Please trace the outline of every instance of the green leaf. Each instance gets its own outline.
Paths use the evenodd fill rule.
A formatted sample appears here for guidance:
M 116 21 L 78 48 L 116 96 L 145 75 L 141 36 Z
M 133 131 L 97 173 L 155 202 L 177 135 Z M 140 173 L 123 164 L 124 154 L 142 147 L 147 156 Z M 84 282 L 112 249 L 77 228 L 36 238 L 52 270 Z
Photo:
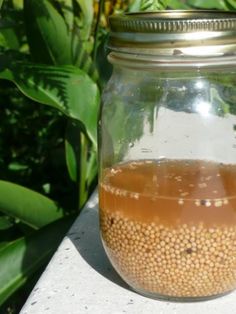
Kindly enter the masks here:
M 9 216 L 19 219 L 26 224 L 36 229 L 48 224 L 53 221 L 62 217 L 63 217 L 63 212 L 53 201 L 46 197 L 38 193 L 28 189 L 16 184 L 5 181 L 0 180 L 0 211 Z
M 52 5 L 48 0 L 24 0 L 24 10 L 26 31 L 30 48 L 34 61 L 40 63 L 60 65 L 67 65 L 72 64 L 71 47 L 71 38 L 65 22 L 63 18 Z
M 63 15 L 69 31 L 72 31 L 74 24 L 74 19 L 73 4 L 73 0 L 57 0 L 57 1 L 60 5 Z
M 80 143 L 80 139 L 81 127 L 78 123 L 77 121 L 69 120 L 67 126 L 65 140 L 65 147 L 66 161 L 67 167 L 70 177 L 72 181 L 77 182 L 79 173 L 78 174 L 79 161 Z
M 2 5 L 3 4 L 3 0 L 0 0 L 0 9 Z
M 228 5 L 231 11 L 232 10 L 236 10 L 236 1 L 234 0 L 226 0 L 226 2 Z
M 19 10 L 22 10 L 23 8 L 23 0 L 15 0 L 11 1 L 13 2 L 14 9 L 15 8 Z
M 29 169 L 29 166 L 27 165 L 21 164 L 17 162 L 12 162 L 8 165 L 8 169 L 12 171 L 23 171 Z
M 187 3 L 187 4 L 192 6 L 193 7 L 204 9 L 214 9 L 227 10 L 227 6 L 224 0 L 217 0 L 219 1 L 211 0 L 188 0 Z
M 17 26 L 19 29 L 19 27 L 14 19 L 14 15 L 10 17 L 5 17 L 1 18 L 0 25 L 0 45 L 4 47 L 9 49 L 18 50 L 20 49 L 20 45 L 19 40 L 17 34 Z
M 140 6 L 141 11 L 152 11 L 163 10 L 167 8 L 168 0 L 142 0 L 141 3 L 141 8 Z
M 19 41 L 16 34 L 15 30 L 12 28 L 4 28 L 6 29 L 1 29 L 0 34 L 4 39 L 5 43 L 4 45 L 0 44 L 3 46 L 10 49 L 18 50 L 20 47 Z
M 87 173 L 87 168 L 88 152 L 89 144 L 87 139 L 83 133 L 81 133 L 80 136 L 80 146 L 79 167 L 80 171 L 79 178 L 79 208 L 81 209 L 84 205 L 88 198 L 88 189 L 86 177 Z
M 86 168 L 87 176 L 86 175 L 87 185 L 89 187 L 91 187 L 91 185 L 96 177 L 98 172 L 97 157 L 97 153 L 91 150 L 89 158 L 87 162 Z
M 91 28 L 93 21 L 94 12 L 93 7 L 93 0 L 76 0 L 80 7 L 82 11 L 83 15 L 83 27 L 85 34 L 85 40 L 88 39 L 90 34 Z
M 136 12 L 140 10 L 141 6 L 141 1 L 143 0 L 134 0 L 132 1 L 128 1 L 130 2 L 129 4 L 128 11 L 131 12 Z
M 11 221 L 10 222 L 9 217 L 5 216 L 1 216 L 0 219 L 0 231 L 6 230 L 12 227 L 13 225 Z
M 210 90 L 211 103 L 213 103 L 215 108 L 215 110 L 219 116 L 224 116 L 229 113 L 230 113 L 230 105 L 220 96 L 219 92 L 215 87 L 211 87 Z
M 47 263 L 59 244 L 75 218 L 75 216 L 71 216 L 59 220 L 37 231 L 32 236 L 21 238 L 2 247 L 0 257 L 0 306 L 20 287 L 24 285 L 29 277 L 30 277 L 41 267 Z
M 179 9 L 190 9 L 191 7 L 179 0 L 168 0 L 168 7 L 172 9 L 178 10 Z
M 85 18 L 87 19 L 88 23 L 91 23 L 93 19 L 93 12 L 94 14 L 93 7 L 93 0 L 76 0 L 80 7 L 82 11 Z
M 5 248 L 8 243 L 7 241 L 1 241 L 0 244 L 0 253 L 1 255 L 1 250 Z
M 5 37 L 1 31 L 0 33 L 0 46 L 2 47 L 9 48 L 9 46 L 5 38 Z
M 71 39 L 72 37 L 72 46 L 73 64 L 84 70 L 95 82 L 99 79 L 97 70 L 95 65 L 91 57 L 91 50 L 93 45 L 92 40 L 89 39 L 91 34 L 91 30 L 93 22 L 94 11 L 93 8 L 93 0 L 75 0 L 78 4 L 82 13 L 75 18 L 75 24 L 73 29 Z
M 67 167 L 71 178 L 74 182 L 78 183 L 79 191 L 79 208 L 82 208 L 87 199 L 89 194 L 89 190 L 97 174 L 97 152 L 91 148 L 91 144 L 84 135 L 81 131 L 81 126 L 75 121 L 70 120 L 67 127 L 66 134 L 65 147 Z
M 72 44 L 73 64 L 75 65 L 87 73 L 95 82 L 99 79 L 97 70 L 95 64 L 94 64 L 90 55 L 85 48 L 85 43 L 81 40 L 79 30 L 75 28 L 73 31 L 72 36 Z
M 97 134 L 96 132 L 97 116 L 99 101 L 99 91 L 97 86 L 85 72 L 73 66 L 68 67 L 66 66 L 62 67 L 34 65 L 28 63 L 18 62 L 14 63 L 12 62 L 5 71 L 0 72 L 0 78 L 1 78 L 13 81 L 24 94 L 36 101 L 56 108 L 68 116 L 82 122 L 86 129 L 87 134 L 96 147 Z

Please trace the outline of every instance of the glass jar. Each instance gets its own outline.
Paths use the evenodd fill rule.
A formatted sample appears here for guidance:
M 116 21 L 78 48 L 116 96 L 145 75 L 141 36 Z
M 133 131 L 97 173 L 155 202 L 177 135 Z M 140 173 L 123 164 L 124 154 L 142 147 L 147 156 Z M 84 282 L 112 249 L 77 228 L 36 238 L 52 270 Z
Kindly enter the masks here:
M 99 198 L 101 235 L 105 250 L 113 266 L 123 279 L 136 291 L 146 296 L 184 301 L 206 299 L 222 295 L 236 288 L 236 40 L 236 13 L 231 12 L 187 11 L 165 11 L 161 12 L 128 14 L 110 17 L 111 32 L 109 61 L 113 64 L 113 74 L 104 91 L 99 124 Z

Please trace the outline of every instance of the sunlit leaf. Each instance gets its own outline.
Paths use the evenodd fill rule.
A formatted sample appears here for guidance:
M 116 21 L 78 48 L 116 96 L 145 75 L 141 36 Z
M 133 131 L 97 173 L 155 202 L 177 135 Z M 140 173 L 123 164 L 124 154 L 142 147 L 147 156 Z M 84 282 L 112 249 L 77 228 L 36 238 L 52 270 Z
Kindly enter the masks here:
M 5 214 L 15 218 L 19 219 L 26 224 L 36 229 L 48 224 L 53 221 L 62 217 L 64 212 L 53 201 L 46 197 L 34 191 L 28 189 L 16 184 L 9 182 L 0 180 L 0 211 Z

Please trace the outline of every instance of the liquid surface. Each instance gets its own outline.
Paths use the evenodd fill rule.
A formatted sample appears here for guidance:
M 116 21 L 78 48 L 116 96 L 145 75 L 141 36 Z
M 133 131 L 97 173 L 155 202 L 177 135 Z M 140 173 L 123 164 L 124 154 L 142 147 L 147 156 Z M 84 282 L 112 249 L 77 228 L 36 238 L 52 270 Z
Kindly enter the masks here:
M 145 161 L 131 162 L 118 165 L 110 169 L 105 171 L 100 186 L 100 208 L 112 211 L 120 211 L 144 221 L 151 221 L 160 219 L 164 222 L 169 223 L 173 223 L 180 219 L 185 222 L 198 221 L 225 223 L 236 223 L 236 200 L 235 196 L 236 192 L 236 165 L 227 165 L 205 161 L 173 160 L 165 160 L 158 162 L 150 160 Z

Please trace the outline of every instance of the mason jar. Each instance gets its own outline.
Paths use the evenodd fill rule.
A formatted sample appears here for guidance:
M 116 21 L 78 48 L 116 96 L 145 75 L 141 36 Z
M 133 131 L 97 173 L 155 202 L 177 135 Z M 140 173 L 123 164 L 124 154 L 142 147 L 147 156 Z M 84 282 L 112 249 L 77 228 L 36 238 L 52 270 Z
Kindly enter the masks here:
M 101 236 L 105 250 L 114 268 L 130 287 L 141 294 L 155 298 L 165 298 L 182 301 L 207 299 L 223 295 L 235 289 L 236 285 L 236 12 L 206 11 L 163 11 L 151 13 L 136 13 L 112 16 L 110 20 L 111 31 L 109 60 L 113 65 L 113 73 L 104 90 L 99 121 L 99 199 Z

